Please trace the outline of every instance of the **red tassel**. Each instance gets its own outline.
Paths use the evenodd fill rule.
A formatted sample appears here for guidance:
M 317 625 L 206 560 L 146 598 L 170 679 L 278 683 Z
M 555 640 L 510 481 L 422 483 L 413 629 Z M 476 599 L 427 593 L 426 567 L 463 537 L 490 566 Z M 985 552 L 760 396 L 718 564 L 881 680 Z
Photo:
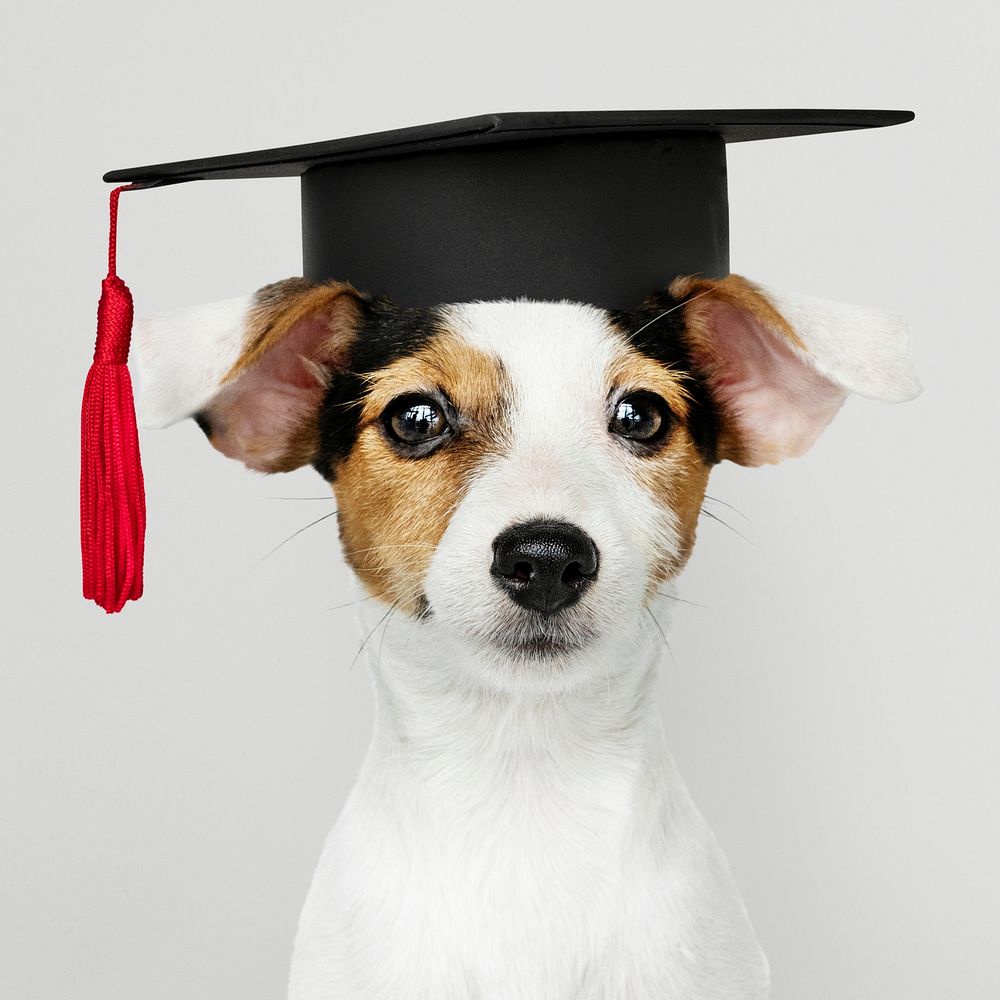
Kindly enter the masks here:
M 131 337 L 133 306 L 129 289 L 116 274 L 115 265 L 118 197 L 129 185 L 111 191 L 110 208 L 109 272 L 102 285 L 94 360 L 87 377 L 83 395 L 81 432 L 81 538 L 84 598 L 92 599 L 108 613 L 120 612 L 127 600 L 136 600 L 142 595 L 145 522 L 145 498 L 131 379 L 126 365 Z

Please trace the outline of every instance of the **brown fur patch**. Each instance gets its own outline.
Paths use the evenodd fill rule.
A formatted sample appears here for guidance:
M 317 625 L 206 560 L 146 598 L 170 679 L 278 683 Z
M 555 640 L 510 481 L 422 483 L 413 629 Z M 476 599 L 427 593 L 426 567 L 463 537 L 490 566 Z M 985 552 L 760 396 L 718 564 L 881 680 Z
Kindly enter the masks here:
M 710 471 L 710 467 L 695 444 L 686 424 L 690 399 L 685 384 L 689 376 L 647 357 L 628 345 L 609 367 L 607 379 L 612 392 L 651 391 L 665 399 L 678 422 L 662 448 L 648 455 L 636 457 L 637 476 L 659 503 L 667 505 L 673 513 L 679 540 L 678 553 L 665 554 L 653 565 L 647 596 L 651 596 L 660 585 L 678 574 L 685 564 L 693 548 L 699 515 Z
M 688 561 L 695 543 L 699 517 L 711 469 L 706 463 L 685 429 L 680 429 L 663 454 L 649 457 L 649 465 L 642 478 L 655 497 L 669 506 L 674 515 L 679 543 L 676 554 L 664 554 L 652 567 L 647 598 L 661 585 L 678 575 Z
M 654 392 L 665 400 L 674 414 L 682 420 L 688 416 L 690 398 L 685 387 L 686 375 L 645 356 L 633 349 L 628 349 L 612 362 L 606 377 L 612 392 L 644 390 Z
M 445 331 L 418 353 L 401 359 L 370 376 L 357 439 L 349 456 L 339 465 L 334 487 L 338 502 L 341 535 L 347 559 L 370 592 L 410 613 L 419 613 L 426 571 L 450 518 L 484 459 L 503 450 L 507 442 L 509 383 L 500 362 L 464 344 L 458 337 Z M 446 394 L 459 415 L 455 436 L 429 455 L 417 459 L 401 456 L 385 437 L 380 415 L 395 398 L 408 393 L 425 393 L 438 390 Z

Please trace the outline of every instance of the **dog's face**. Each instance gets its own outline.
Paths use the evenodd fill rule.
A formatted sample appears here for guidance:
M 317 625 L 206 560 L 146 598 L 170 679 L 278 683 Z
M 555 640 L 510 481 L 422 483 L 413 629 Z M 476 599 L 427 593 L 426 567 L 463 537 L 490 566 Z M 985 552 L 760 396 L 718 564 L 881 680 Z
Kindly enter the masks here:
M 704 387 L 689 369 L 643 354 L 631 340 L 628 321 L 587 306 L 531 303 L 483 303 L 447 307 L 407 318 L 414 348 L 365 374 L 362 402 L 348 428 L 341 417 L 353 394 L 333 384 L 320 419 L 321 434 L 332 427 L 318 463 L 334 480 L 344 552 L 371 591 L 493 652 L 518 661 L 567 657 L 627 621 L 632 623 L 655 588 L 677 573 L 689 553 L 714 448 L 714 412 Z M 370 345 L 379 340 L 379 327 L 400 320 L 375 313 L 362 335 Z
M 805 451 L 842 403 L 847 391 L 838 380 L 820 372 L 791 322 L 760 289 L 734 275 L 720 282 L 683 278 L 633 312 L 614 312 L 572 303 L 492 302 L 407 310 L 361 296 L 347 285 L 312 286 L 295 278 L 258 292 L 245 319 L 239 358 L 197 418 L 216 448 L 265 472 L 312 464 L 334 485 L 345 557 L 370 593 L 516 673 L 566 667 L 638 628 L 640 616 L 659 588 L 679 573 L 691 551 L 710 469 L 721 458 L 756 465 Z

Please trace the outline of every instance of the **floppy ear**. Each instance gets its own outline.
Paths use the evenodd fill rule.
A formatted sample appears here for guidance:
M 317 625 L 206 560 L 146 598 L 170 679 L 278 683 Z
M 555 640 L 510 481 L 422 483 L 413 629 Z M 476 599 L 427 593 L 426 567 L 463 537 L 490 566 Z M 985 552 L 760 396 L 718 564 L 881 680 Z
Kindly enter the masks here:
M 165 426 L 188 416 L 194 417 L 218 451 L 262 472 L 290 471 L 313 461 L 317 446 L 316 417 L 332 372 L 346 366 L 362 313 L 363 299 L 353 287 L 340 283 L 312 284 L 298 277 L 267 286 L 249 296 L 137 322 L 134 336 L 139 383 L 138 400 L 139 420 L 145 426 Z
M 800 296 L 783 295 L 754 284 L 735 274 L 721 280 L 680 277 L 668 289 L 675 300 L 682 301 L 685 335 L 693 364 L 704 373 L 722 418 L 718 457 L 752 466 L 775 462 L 807 452 L 850 393 L 895 403 L 916 397 L 921 389 L 909 355 L 907 326 L 901 318 L 886 313 Z

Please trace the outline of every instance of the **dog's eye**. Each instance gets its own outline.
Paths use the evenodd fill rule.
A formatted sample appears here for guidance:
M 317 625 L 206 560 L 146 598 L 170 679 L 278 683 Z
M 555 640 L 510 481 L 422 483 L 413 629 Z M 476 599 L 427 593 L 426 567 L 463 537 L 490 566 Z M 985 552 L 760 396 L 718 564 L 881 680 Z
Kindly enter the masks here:
M 383 417 L 384 424 L 390 436 L 399 444 L 424 452 L 423 446 L 429 446 L 439 441 L 450 429 L 442 406 L 432 399 L 421 396 L 406 396 L 394 402 L 387 410 Z
M 670 411 L 665 401 L 651 392 L 638 392 L 622 397 L 615 406 L 609 428 L 612 433 L 632 441 L 649 444 L 659 441 L 666 435 L 670 425 Z

